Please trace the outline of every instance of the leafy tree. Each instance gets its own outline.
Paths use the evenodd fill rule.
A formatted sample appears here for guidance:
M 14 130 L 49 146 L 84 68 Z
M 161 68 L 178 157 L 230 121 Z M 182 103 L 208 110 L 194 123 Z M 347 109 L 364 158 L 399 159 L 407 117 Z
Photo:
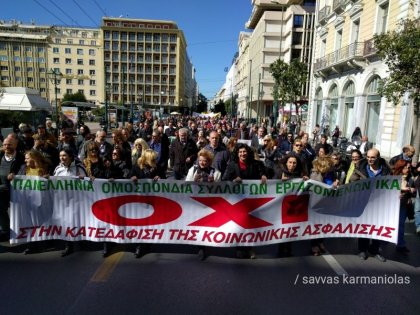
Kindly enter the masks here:
M 299 113 L 300 104 L 297 102 L 302 94 L 303 87 L 307 80 L 308 74 L 307 65 L 296 59 L 292 60 L 290 64 L 289 64 L 279 59 L 270 65 L 270 72 L 271 72 L 275 82 L 272 94 L 275 101 L 281 100 L 280 104 L 280 108 L 284 108 L 286 103 L 292 103 L 295 105 L 298 125 L 300 126 L 301 120 Z
M 219 113 L 220 112 L 222 116 L 226 115 L 225 103 L 221 100 L 219 100 L 219 101 L 214 107 L 214 111 L 215 113 Z
M 414 120 L 412 134 L 414 147 L 420 148 L 420 82 L 420 20 L 406 20 L 401 22 L 400 28 L 374 37 L 375 46 L 378 54 L 389 68 L 389 76 L 383 79 L 378 89 L 379 93 L 385 96 L 388 101 L 392 101 L 396 105 L 400 103 L 404 96 L 408 95 L 414 110 Z M 415 160 L 418 161 L 418 152 L 416 152 Z
M 76 92 L 78 93 L 70 94 L 68 93 L 64 94 L 63 98 L 63 102 L 67 101 L 80 102 L 87 102 L 87 100 L 84 94 L 80 92 Z
M 204 95 L 200 93 L 198 97 L 198 103 L 196 108 L 196 112 L 200 113 L 205 112 L 207 111 L 207 107 L 208 103 L 207 99 Z

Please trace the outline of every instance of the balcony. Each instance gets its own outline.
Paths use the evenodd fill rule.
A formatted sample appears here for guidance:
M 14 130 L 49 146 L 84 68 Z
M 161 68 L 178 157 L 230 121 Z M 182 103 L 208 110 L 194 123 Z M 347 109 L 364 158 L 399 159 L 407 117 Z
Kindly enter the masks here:
M 364 42 L 364 55 L 366 58 L 374 56 L 376 56 L 377 50 L 375 46 L 374 45 L 374 40 L 373 38 Z
M 334 0 L 333 3 L 333 11 L 339 14 L 343 12 L 344 12 L 346 6 L 349 1 L 350 0 Z
M 319 10 L 318 15 L 318 23 L 323 25 L 326 24 L 327 20 L 328 17 L 331 12 L 331 7 L 329 6 L 324 6 L 323 8 Z
M 329 75 L 333 73 L 340 73 L 354 69 L 358 69 L 362 68 L 365 64 L 366 56 L 365 57 L 366 46 L 366 42 L 356 42 L 347 46 L 337 50 L 330 54 L 329 54 L 322 58 L 317 59 L 314 65 L 314 71 L 317 76 L 327 77 Z

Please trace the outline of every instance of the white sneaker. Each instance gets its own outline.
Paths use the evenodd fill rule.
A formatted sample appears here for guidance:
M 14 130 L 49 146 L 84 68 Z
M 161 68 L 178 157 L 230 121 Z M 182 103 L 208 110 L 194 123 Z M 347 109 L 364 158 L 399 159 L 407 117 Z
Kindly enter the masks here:
M 420 237 L 420 226 L 418 227 L 417 227 L 416 231 L 417 235 L 419 235 Z

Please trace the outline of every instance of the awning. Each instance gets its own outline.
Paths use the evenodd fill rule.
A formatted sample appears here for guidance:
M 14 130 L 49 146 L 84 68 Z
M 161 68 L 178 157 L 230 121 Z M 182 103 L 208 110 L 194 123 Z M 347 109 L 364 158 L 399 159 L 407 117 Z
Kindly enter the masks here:
M 60 103 L 62 106 L 75 107 L 81 108 L 83 110 L 89 110 L 97 107 L 96 104 L 95 104 L 88 102 L 69 101 L 68 101 Z
M 4 92 L 0 97 L 0 110 L 17 111 L 51 111 L 51 107 L 49 103 L 43 98 L 39 94 L 37 90 L 27 88 L 15 87 L 9 88 L 3 88 Z

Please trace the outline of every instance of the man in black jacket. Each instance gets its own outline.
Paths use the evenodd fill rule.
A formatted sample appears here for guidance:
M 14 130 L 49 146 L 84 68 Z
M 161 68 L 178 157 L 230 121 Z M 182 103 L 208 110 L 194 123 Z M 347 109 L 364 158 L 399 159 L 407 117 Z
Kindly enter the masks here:
M 187 173 L 189 169 L 194 163 L 197 158 L 198 149 L 196 145 L 192 139 L 188 138 L 188 129 L 182 127 L 179 131 L 179 137 L 172 142 L 170 150 L 170 163 L 173 167 L 174 175 L 175 180 L 181 180 Z
M 358 171 L 363 174 L 364 178 L 372 178 L 376 177 L 381 176 L 391 175 L 392 173 L 390 168 L 384 159 L 380 157 L 380 153 L 378 149 L 372 148 L 367 153 L 366 160 L 361 161 L 358 166 Z M 377 258 L 380 262 L 384 262 L 387 260 L 379 252 L 381 241 L 379 240 L 363 238 L 359 238 L 358 240 L 359 258 L 362 260 L 366 260 L 369 253 Z
M 18 140 L 16 136 L 10 135 L 3 141 L 3 149 L 0 153 L 0 241 L 7 241 L 10 237 L 10 219 L 8 214 L 8 210 L 10 202 L 10 185 L 11 175 L 17 174 L 20 168 L 24 163 L 24 155 L 17 151 Z

